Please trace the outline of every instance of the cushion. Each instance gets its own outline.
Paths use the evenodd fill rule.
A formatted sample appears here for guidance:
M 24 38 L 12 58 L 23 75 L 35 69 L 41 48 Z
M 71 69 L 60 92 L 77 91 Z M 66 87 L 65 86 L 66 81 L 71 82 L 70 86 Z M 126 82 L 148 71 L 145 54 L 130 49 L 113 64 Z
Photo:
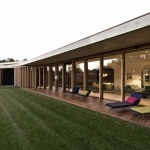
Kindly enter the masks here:
M 83 95 L 87 95 L 88 91 L 83 91 L 82 95 L 83 93 Z
M 130 109 L 141 114 L 143 114 L 150 113 L 150 106 L 147 106 L 143 107 L 135 107 Z
M 127 101 L 125 102 L 134 103 L 138 100 L 138 98 L 131 96 L 125 100 Z

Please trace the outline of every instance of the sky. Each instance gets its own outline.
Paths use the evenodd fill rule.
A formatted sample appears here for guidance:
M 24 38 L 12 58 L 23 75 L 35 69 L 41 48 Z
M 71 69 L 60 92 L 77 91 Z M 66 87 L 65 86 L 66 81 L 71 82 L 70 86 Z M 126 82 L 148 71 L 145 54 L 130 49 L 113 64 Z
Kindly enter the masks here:
M 149 0 L 0 0 L 0 60 L 11 58 L 22 61 L 24 59 L 31 59 L 66 45 L 99 32 L 122 23 L 142 15 L 150 12 L 150 4 Z

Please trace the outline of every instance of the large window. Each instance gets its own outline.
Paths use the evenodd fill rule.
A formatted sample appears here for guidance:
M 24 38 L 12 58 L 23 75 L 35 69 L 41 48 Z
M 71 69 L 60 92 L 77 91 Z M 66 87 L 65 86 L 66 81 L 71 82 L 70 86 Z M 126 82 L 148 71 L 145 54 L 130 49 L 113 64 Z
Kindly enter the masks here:
M 76 64 L 75 69 L 76 67 L 75 73 L 75 77 L 76 81 L 75 86 L 81 88 L 79 89 L 83 89 L 83 78 L 84 66 L 84 62 L 82 61 L 78 62 L 76 62 Z
M 55 86 L 55 66 L 53 66 L 52 69 L 52 86 Z
M 125 58 L 125 95 L 129 95 L 133 92 L 138 92 L 143 94 L 143 98 L 148 99 L 150 98 L 150 50 L 143 50 L 139 51 L 126 53 Z
M 71 77 L 72 65 L 73 64 L 70 63 L 66 64 L 65 68 L 66 66 L 65 71 L 66 69 L 65 76 L 65 83 L 66 91 L 70 91 L 71 89 Z
M 58 87 L 61 88 L 62 86 L 62 71 L 63 67 L 64 66 L 60 65 L 58 67 Z
M 114 55 L 110 56 L 104 57 L 103 68 L 103 88 L 104 98 L 109 99 L 117 100 L 121 100 L 121 73 L 122 59 L 121 55 Z
M 99 93 L 98 95 L 99 91 L 99 74 L 100 62 L 100 58 L 97 58 L 93 59 L 89 59 L 88 62 L 88 78 L 87 76 L 88 84 L 88 89 L 91 89 L 92 91 L 91 95 L 97 97 L 99 97 Z

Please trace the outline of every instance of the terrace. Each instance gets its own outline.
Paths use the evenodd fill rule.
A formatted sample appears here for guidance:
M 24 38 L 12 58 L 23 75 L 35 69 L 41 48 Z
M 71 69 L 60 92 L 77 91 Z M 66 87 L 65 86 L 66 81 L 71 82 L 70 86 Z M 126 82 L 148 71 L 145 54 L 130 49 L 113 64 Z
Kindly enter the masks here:
M 136 124 L 150 128 L 150 115 L 148 114 L 144 116 L 141 115 L 131 111 L 127 108 L 123 108 L 111 109 L 106 106 L 105 107 L 105 103 L 112 102 L 111 100 L 107 100 L 105 99 L 101 100 L 97 98 L 89 96 L 90 97 L 80 97 L 77 95 L 73 95 L 66 92 L 56 91 L 54 91 L 46 89 L 26 89 L 28 90 L 39 93 L 43 95 L 44 95 L 60 100 L 73 104 L 78 106 L 92 110 L 100 113 L 118 118 L 122 120 L 123 120 Z M 150 105 L 150 100 L 148 99 L 142 99 L 139 105 L 145 106 L 146 105 Z M 112 96 L 114 96 L 113 94 Z M 109 95 L 110 97 L 110 94 Z

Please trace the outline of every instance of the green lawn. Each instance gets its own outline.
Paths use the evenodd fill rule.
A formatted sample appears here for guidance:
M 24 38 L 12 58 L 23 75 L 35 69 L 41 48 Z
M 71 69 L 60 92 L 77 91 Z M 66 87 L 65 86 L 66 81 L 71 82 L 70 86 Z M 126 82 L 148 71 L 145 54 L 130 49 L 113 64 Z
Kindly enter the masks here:
M 123 121 L 82 108 L 60 101 L 44 96 L 37 94 L 32 93 L 19 88 L 12 87 L 6 86 L 0 86 L 0 150 L 66 150 L 150 150 L 150 129 L 142 127 Z

